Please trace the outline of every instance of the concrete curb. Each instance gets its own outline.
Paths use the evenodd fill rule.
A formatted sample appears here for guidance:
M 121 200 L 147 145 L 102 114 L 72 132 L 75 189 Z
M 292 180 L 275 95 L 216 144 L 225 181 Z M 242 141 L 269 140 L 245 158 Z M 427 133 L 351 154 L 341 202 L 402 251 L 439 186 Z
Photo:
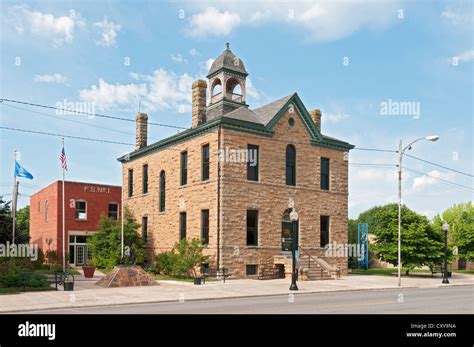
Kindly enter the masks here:
M 187 299 L 183 302 L 209 301 L 235 299 L 262 297 L 269 297 L 282 296 L 290 294 L 301 295 L 322 293 L 327 294 L 345 292 L 375 291 L 415 289 L 432 289 L 441 287 L 445 288 L 449 286 L 474 286 L 471 284 L 449 284 L 448 286 L 440 284 L 435 286 L 409 286 L 400 288 L 397 286 L 393 287 L 379 288 L 342 289 L 334 290 L 312 290 L 294 293 L 289 291 L 284 293 L 266 294 L 256 294 L 229 296 L 217 297 L 197 298 Z M 26 314 L 30 313 L 54 310 L 70 309 L 93 308 L 134 305 L 147 304 L 170 303 L 174 302 L 180 304 L 179 300 L 173 299 L 166 299 L 164 300 L 134 301 L 117 303 L 99 304 L 69 305 L 60 304 L 60 306 L 51 306 L 46 308 L 26 309 L 11 309 L 0 311 L 0 314 Z

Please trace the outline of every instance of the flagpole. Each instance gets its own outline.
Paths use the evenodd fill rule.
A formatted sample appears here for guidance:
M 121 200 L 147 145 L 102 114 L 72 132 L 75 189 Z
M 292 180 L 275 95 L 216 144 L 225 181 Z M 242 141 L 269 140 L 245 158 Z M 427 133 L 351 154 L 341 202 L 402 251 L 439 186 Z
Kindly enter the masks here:
M 123 168 L 122 171 L 122 180 L 121 199 L 121 261 L 123 264 L 124 254 L 124 183 L 123 185 L 124 180 L 123 173 Z
M 66 270 L 66 264 L 65 243 L 65 169 L 63 163 L 62 165 L 62 248 L 63 268 L 63 272 L 67 271 Z M 64 151 L 64 138 L 62 138 L 62 147 Z
M 16 168 L 17 150 L 15 150 L 14 153 L 14 161 L 15 165 L 14 176 L 13 186 L 12 205 L 12 209 L 11 213 L 12 219 L 12 244 L 15 244 L 15 239 L 16 219 L 16 201 L 17 187 L 16 172 Z

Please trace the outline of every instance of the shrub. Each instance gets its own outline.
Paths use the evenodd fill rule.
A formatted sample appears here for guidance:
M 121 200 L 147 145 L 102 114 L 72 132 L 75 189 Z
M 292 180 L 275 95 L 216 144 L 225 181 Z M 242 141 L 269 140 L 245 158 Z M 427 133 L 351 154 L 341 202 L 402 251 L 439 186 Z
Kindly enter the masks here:
M 156 269 L 158 273 L 166 275 L 174 275 L 178 274 L 179 270 L 178 269 L 178 258 L 177 254 L 174 253 L 174 251 L 169 251 L 158 254 L 155 258 L 156 264 Z
M 208 260 L 208 256 L 202 254 L 204 247 L 199 239 L 194 239 L 190 241 L 186 240 L 182 240 L 174 245 L 173 249 L 171 251 L 163 252 L 155 257 L 156 265 L 158 272 L 165 275 L 182 275 L 184 274 L 195 277 L 197 276 L 196 268 L 200 265 Z

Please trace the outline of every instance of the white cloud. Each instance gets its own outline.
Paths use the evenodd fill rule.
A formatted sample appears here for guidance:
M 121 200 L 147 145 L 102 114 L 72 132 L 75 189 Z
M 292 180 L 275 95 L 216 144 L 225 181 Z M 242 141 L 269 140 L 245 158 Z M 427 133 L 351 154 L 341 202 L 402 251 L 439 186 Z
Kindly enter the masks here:
M 94 26 L 101 30 L 101 36 L 100 40 L 96 41 L 98 45 L 106 47 L 112 47 L 118 45 L 116 40 L 118 33 L 121 29 L 121 25 L 117 24 L 111 21 L 109 22 L 105 16 L 102 21 L 94 23 Z
M 189 50 L 189 54 L 194 57 L 202 55 L 194 48 L 193 48 Z
M 350 117 L 349 116 L 348 114 L 338 113 L 322 113 L 322 121 L 327 122 L 337 123 L 346 119 Z
M 238 13 L 227 11 L 220 11 L 214 7 L 207 7 L 204 11 L 194 15 L 191 17 L 190 28 L 188 32 L 189 35 L 194 37 L 211 36 L 223 36 L 230 34 L 241 22 L 240 16 Z
M 65 44 L 73 43 L 75 33 L 77 29 L 83 29 L 85 26 L 85 20 L 74 10 L 70 10 L 69 15 L 61 16 L 55 16 L 52 14 L 31 10 L 26 4 L 9 7 L 6 21 L 12 25 L 19 36 L 28 35 L 46 38 L 50 40 L 53 47 L 59 47 Z
M 177 54 L 172 54 L 171 57 L 172 60 L 178 63 L 186 63 L 186 64 L 188 63 L 187 59 L 186 59 L 182 56 L 183 55 L 179 53 Z
M 275 2 L 267 0 L 258 0 L 243 6 L 237 2 L 213 2 L 213 7 L 208 7 L 210 3 L 194 3 L 197 13 L 191 17 L 188 34 L 192 36 L 211 36 L 228 35 L 238 27 L 246 25 L 258 26 L 267 23 L 276 23 L 301 30 L 307 39 L 315 41 L 330 41 L 340 39 L 364 28 L 377 29 L 383 29 L 393 24 L 397 19 L 398 1 L 391 1 L 380 3 L 373 1 L 335 2 L 327 1 Z
M 68 81 L 67 77 L 63 75 L 58 73 L 53 74 L 35 75 L 33 79 L 35 81 L 33 82 L 42 83 L 51 83 L 64 84 Z
M 247 76 L 246 83 L 246 90 L 247 96 L 256 100 L 258 100 L 261 98 L 262 94 L 253 84 L 251 79 L 248 77 Z
M 474 60 L 474 49 L 469 49 L 471 50 L 467 50 L 456 56 L 458 60 L 458 62 L 469 62 L 473 60 Z M 452 62 L 450 59 L 450 63 Z
M 472 28 L 473 19 L 472 12 L 472 7 L 468 7 L 464 9 L 458 8 L 454 9 L 448 6 L 442 12 L 440 17 L 444 20 L 450 24 L 454 26 L 464 26 Z
M 441 182 L 435 179 L 437 178 L 445 180 L 453 180 L 456 174 L 452 173 L 444 173 L 437 170 L 433 170 L 429 172 L 428 171 L 428 175 L 433 177 L 429 177 L 425 175 L 423 176 L 414 178 L 412 186 L 413 191 L 414 190 L 420 190 L 427 186 L 433 185 Z
M 129 74 L 137 83 L 121 84 L 111 84 L 100 78 L 98 86 L 93 84 L 89 89 L 84 89 L 79 91 L 79 96 L 82 101 L 93 102 L 98 110 L 107 110 L 113 108 L 119 107 L 127 109 L 136 109 L 136 105 L 140 102 L 143 110 L 152 111 L 170 109 L 186 112 L 191 110 L 191 86 L 194 78 L 187 74 L 177 75 L 161 68 L 156 70 L 151 74 L 144 75 L 140 74 Z

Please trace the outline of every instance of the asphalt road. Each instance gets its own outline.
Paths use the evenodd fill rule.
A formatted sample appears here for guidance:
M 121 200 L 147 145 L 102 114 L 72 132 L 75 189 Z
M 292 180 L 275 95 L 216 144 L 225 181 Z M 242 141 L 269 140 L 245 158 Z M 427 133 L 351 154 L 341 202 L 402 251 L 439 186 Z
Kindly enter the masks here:
M 372 290 L 324 293 L 285 295 L 197 301 L 125 305 L 102 307 L 41 311 L 37 313 L 68 314 L 293 314 L 350 314 L 381 314 L 385 313 L 400 314 L 432 314 L 437 313 L 474 314 L 474 286 L 452 286 L 444 288 L 388 290 Z

